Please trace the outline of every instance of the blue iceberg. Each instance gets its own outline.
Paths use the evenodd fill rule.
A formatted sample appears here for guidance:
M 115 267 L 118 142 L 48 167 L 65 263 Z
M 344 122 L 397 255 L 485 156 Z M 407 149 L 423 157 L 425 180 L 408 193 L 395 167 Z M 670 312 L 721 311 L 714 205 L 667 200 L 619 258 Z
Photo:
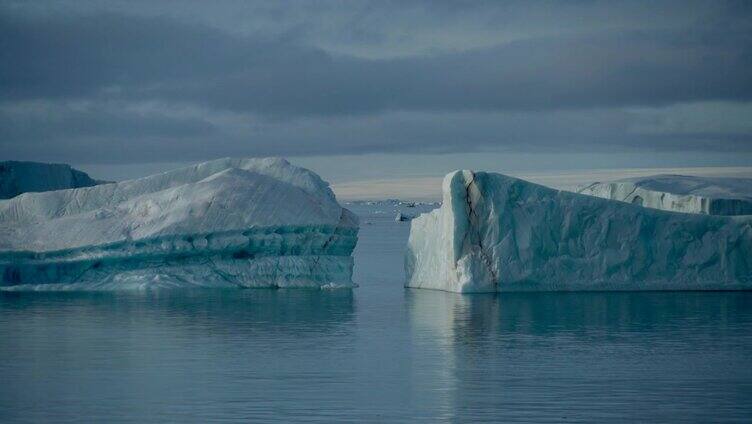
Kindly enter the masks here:
M 715 216 L 661 211 L 623 202 L 557 190 L 500 174 L 466 171 L 451 172 L 443 181 L 443 203 L 440 208 L 412 220 L 406 260 L 407 287 L 436 289 L 455 292 L 532 291 L 539 290 L 725 290 L 752 289 L 752 216 Z
M 307 287 L 352 287 L 353 250 L 357 241 L 358 221 L 356 216 L 338 204 L 328 184 L 312 172 L 292 165 L 282 159 L 222 159 L 139 179 L 91 187 L 40 193 L 28 193 L 0 202 L 0 286 L 19 289 L 98 289 L 178 286 Z

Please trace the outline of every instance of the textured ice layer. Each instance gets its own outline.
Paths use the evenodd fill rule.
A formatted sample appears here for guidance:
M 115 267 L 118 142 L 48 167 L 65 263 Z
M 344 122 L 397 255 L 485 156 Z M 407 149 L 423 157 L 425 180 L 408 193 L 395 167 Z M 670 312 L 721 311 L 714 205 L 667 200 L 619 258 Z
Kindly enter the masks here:
M 715 178 L 673 175 L 657 175 L 653 176 L 624 179 L 611 182 L 597 182 L 580 189 L 579 193 L 636 204 L 651 208 L 681 212 L 715 215 L 752 215 L 752 178 Z
M 105 182 L 92 179 L 84 172 L 72 168 L 68 165 L 31 162 L 7 161 L 0 163 L 0 199 L 8 199 L 27 192 L 39 192 L 93 186 Z
M 461 292 L 523 291 L 545 290 L 639 290 L 752 289 L 752 220 L 748 217 L 725 217 L 667 212 L 600 198 L 556 190 L 504 175 L 483 172 L 457 171 L 446 176 L 443 183 L 443 203 L 441 207 L 412 221 L 406 261 L 407 286 Z
M 38 287 L 43 284 L 68 285 L 72 287 L 109 288 L 155 286 L 193 286 L 306 287 L 352 286 L 352 252 L 357 240 L 358 225 L 356 217 L 338 204 L 329 186 L 314 173 L 291 165 L 283 159 L 222 159 L 140 179 L 86 188 L 40 193 L 29 193 L 0 202 L 0 274 L 3 286 Z

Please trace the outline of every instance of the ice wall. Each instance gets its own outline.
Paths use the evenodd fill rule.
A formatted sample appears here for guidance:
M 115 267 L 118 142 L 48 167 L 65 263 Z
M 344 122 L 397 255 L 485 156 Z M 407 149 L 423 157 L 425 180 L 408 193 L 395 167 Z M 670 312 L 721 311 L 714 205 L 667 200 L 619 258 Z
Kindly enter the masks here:
M 443 181 L 443 202 L 441 207 L 412 221 L 406 259 L 407 287 L 436 289 L 457 292 L 528 291 L 542 290 L 671 290 L 752 289 L 752 222 L 749 217 L 724 217 L 667 212 L 600 198 L 556 190 L 504 175 L 463 170 L 450 173 Z
M 624 179 L 612 182 L 599 182 L 591 184 L 578 190 L 579 193 L 636 204 L 652 208 L 672 211 L 713 215 L 752 215 L 752 178 L 716 178 L 673 175 L 656 175 L 654 176 Z
M 338 204 L 327 183 L 310 171 L 293 166 L 283 159 L 222 159 L 140 179 L 86 188 L 40 193 L 27 193 L 12 199 L 0 201 L 0 275 L 3 286 L 51 284 L 79 287 L 206 286 L 295 287 L 351 286 L 352 263 L 351 253 L 357 241 L 358 223 L 356 217 Z

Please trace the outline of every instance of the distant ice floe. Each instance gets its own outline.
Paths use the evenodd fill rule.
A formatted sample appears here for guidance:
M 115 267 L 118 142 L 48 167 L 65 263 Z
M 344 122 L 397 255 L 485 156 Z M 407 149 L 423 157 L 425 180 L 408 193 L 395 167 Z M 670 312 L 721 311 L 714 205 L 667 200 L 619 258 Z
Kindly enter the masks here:
M 357 242 L 358 218 L 338 204 L 328 184 L 311 171 L 291 165 L 285 159 L 221 159 L 139 179 L 85 188 L 26 194 L 0 202 L 0 286 L 35 289 L 106 289 L 160 287 L 308 287 L 319 288 L 352 287 L 353 250 Z
M 752 217 L 732 217 L 668 212 L 601 198 L 557 190 L 499 174 L 464 170 L 451 173 L 444 178 L 442 207 L 412 220 L 406 260 L 407 287 L 436 289 L 457 292 L 532 291 L 539 290 L 669 290 L 752 289 Z

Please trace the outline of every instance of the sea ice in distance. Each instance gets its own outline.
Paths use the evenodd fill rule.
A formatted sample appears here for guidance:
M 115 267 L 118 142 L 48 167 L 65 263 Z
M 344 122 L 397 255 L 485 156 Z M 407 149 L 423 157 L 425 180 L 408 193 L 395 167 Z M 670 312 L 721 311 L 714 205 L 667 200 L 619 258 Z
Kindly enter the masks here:
M 25 194 L 0 202 L 0 285 L 27 288 L 117 288 L 179 286 L 307 287 L 323 288 L 352 286 L 353 250 L 357 241 L 358 221 L 356 216 L 338 204 L 328 184 L 313 172 L 292 165 L 282 159 L 221 159 L 139 179 L 85 188 Z
M 12 161 L 0 162 L 0 199 L 8 199 L 27 192 L 39 192 L 92 186 L 106 182 L 93 179 L 86 173 L 72 168 L 65 164 L 54 164 L 34 162 Z
M 597 182 L 579 189 L 579 193 L 636 204 L 651 208 L 681 212 L 715 215 L 752 215 L 752 178 L 716 178 L 674 175 L 656 175 L 645 177 L 623 179 L 611 182 Z
M 651 209 L 627 203 L 553 189 L 499 174 L 463 170 L 448 174 L 443 181 L 443 202 L 440 208 L 412 220 L 406 259 L 407 287 L 436 289 L 457 292 L 532 291 L 539 290 L 665 290 L 752 289 L 752 217 L 733 217 L 678 213 Z

